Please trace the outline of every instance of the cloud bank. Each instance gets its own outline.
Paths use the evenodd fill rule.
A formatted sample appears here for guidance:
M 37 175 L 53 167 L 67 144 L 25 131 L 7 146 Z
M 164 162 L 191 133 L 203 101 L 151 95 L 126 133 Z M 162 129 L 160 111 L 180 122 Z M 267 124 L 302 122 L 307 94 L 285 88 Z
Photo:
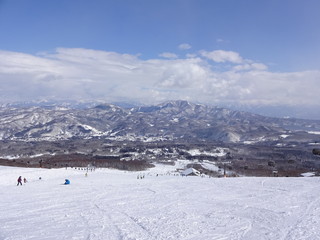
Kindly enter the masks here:
M 167 100 L 181 99 L 210 104 L 238 104 L 257 105 L 320 106 L 319 83 L 320 71 L 290 72 L 271 72 L 265 64 L 246 59 L 236 52 L 220 50 L 210 51 L 201 51 L 188 54 L 186 58 L 180 58 L 173 53 L 163 53 L 160 58 L 144 60 L 134 55 L 78 48 L 58 48 L 52 53 L 44 53 L 33 55 L 18 52 L 0 51 L 0 101 L 5 102 L 38 100 L 42 99 L 71 100 L 93 100 L 137 102 L 152 104 Z M 191 45 L 181 45 L 180 49 L 188 49 Z

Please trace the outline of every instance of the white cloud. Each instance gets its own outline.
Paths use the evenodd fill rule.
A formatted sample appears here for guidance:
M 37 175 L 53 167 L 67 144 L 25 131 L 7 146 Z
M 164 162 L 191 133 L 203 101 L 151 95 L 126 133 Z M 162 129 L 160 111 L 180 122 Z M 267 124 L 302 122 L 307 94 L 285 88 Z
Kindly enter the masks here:
M 52 54 L 33 55 L 4 51 L 0 51 L 0 101 L 20 101 L 36 99 L 90 100 L 97 99 L 108 101 L 134 101 L 149 104 L 171 99 L 187 99 L 193 101 L 214 104 L 227 103 L 277 105 L 319 105 L 320 101 L 318 82 L 320 78 L 320 71 L 310 71 L 287 73 L 269 72 L 266 65 L 245 59 L 235 52 L 218 51 L 210 52 L 202 52 L 201 57 L 194 55 L 190 58 L 166 59 L 155 59 L 143 60 L 134 55 L 85 49 L 71 49 L 59 48 Z M 207 60 L 208 56 L 225 65 L 224 69 L 217 71 L 212 62 Z
M 176 55 L 176 54 L 168 52 L 163 52 L 165 53 L 162 53 L 158 56 L 170 59 L 175 59 L 179 57 Z
M 165 88 L 176 89 L 193 88 L 200 87 L 197 85 L 203 81 L 203 80 L 207 78 L 207 74 L 209 71 L 199 58 L 195 58 L 191 59 L 187 59 L 171 61 L 166 63 L 163 62 L 161 63 L 164 67 L 161 77 L 158 80 L 157 86 L 160 86 Z
M 201 51 L 200 53 L 202 56 L 207 58 L 215 62 L 222 63 L 226 62 L 237 63 L 242 63 L 243 61 L 242 57 L 237 52 L 220 50 L 214 50 L 216 51 L 209 52 L 205 51 Z
M 265 64 L 259 63 L 245 63 L 243 64 L 234 66 L 233 69 L 233 70 L 238 71 L 243 71 L 254 70 L 263 71 L 268 69 L 268 68 Z
M 191 45 L 187 44 L 188 43 L 184 43 L 182 44 L 181 44 L 177 47 L 181 50 L 186 50 L 191 49 Z

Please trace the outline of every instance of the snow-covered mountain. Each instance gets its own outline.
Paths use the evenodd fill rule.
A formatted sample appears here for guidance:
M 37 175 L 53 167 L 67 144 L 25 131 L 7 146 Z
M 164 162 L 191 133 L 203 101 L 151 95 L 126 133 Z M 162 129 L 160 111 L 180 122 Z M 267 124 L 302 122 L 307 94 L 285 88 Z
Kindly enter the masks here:
M 288 133 L 293 134 L 291 130 L 315 131 L 320 129 L 320 121 L 311 120 L 283 119 L 271 118 L 245 112 L 235 111 L 222 108 L 190 103 L 186 101 L 174 101 L 152 106 L 137 107 L 129 109 L 109 104 L 103 104 L 88 108 L 75 108 L 54 106 L 50 107 L 4 107 L 0 108 L 0 140 L 19 140 L 30 141 L 101 137 L 117 140 L 121 139 L 149 141 L 148 139 L 168 140 L 177 139 L 233 142 L 256 141 L 273 141 Z

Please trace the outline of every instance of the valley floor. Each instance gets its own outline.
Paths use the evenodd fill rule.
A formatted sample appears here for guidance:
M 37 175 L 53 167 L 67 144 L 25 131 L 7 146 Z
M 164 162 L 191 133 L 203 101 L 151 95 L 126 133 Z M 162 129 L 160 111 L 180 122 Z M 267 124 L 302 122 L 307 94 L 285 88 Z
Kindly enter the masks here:
M 267 239 L 311 239 L 320 239 L 320 178 L 264 178 L 248 177 L 230 178 L 184 177 L 168 174 L 174 167 L 159 165 L 155 168 L 141 172 L 128 172 L 106 169 L 98 169 L 89 173 L 85 178 L 85 170 L 67 169 L 40 169 L 5 167 L 0 167 L 0 240 L 83 240 L 98 240 L 191 239 L 244 239 L 248 240 Z M 20 175 L 27 178 L 29 182 L 21 186 L 16 186 L 16 180 Z M 65 177 L 71 180 L 71 185 L 63 185 Z M 137 179 L 138 175 L 144 175 L 144 179 Z

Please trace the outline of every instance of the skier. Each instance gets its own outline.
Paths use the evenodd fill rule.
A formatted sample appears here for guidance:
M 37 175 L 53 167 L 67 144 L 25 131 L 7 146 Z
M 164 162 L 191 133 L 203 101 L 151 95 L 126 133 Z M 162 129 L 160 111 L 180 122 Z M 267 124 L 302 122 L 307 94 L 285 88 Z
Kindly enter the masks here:
M 27 183 L 27 179 L 25 178 L 23 179 L 24 183 Z
M 64 186 L 65 185 L 66 185 L 70 184 L 70 180 L 66 179 L 65 180 Z
M 22 177 L 20 175 L 17 181 L 18 182 L 17 185 L 18 187 L 19 184 L 22 185 Z

